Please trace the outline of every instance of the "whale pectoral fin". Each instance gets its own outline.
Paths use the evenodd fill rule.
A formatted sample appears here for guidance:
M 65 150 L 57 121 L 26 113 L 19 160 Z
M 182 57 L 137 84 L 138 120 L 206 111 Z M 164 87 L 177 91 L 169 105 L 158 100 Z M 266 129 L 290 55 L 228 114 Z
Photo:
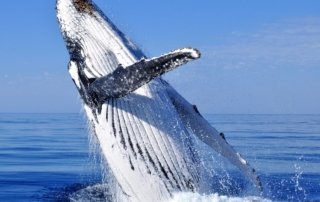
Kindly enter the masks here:
M 220 133 L 214 128 L 201 116 L 196 108 L 187 101 L 180 95 L 171 87 L 168 87 L 168 94 L 179 114 L 183 123 L 189 128 L 190 128 L 195 135 L 203 142 L 212 148 L 217 152 L 229 160 L 233 164 L 239 168 L 244 174 L 250 178 L 258 189 L 262 192 L 262 186 L 261 182 L 259 178 L 256 174 L 254 169 L 250 167 L 249 163 L 241 157 L 241 155 L 234 150 L 226 141 L 223 133 Z
M 103 77 L 96 79 L 89 87 L 89 92 L 93 93 L 98 98 L 99 102 L 103 102 L 109 98 L 119 98 L 127 95 L 153 79 L 165 73 L 174 69 L 179 66 L 187 63 L 188 62 L 199 58 L 200 54 L 198 50 L 191 48 L 184 48 L 169 53 L 156 58 L 148 59 L 143 59 L 132 65 L 125 67 L 125 68 L 120 65 L 114 72 Z

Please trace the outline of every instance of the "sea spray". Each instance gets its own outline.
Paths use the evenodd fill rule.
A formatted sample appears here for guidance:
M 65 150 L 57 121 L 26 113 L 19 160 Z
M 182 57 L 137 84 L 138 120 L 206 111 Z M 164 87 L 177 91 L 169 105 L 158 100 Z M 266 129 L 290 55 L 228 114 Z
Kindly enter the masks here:
M 255 196 L 239 197 L 232 197 L 216 194 L 218 193 L 207 195 L 202 195 L 198 193 L 175 193 L 173 199 L 168 202 L 271 202 L 271 200 Z
M 294 181 L 295 193 L 297 195 L 299 195 L 299 192 L 302 196 L 303 194 L 303 200 L 305 201 L 307 197 L 307 195 L 306 191 L 302 185 L 301 186 L 300 180 L 302 179 L 303 175 L 303 171 L 300 165 L 303 159 L 303 155 L 301 155 L 297 160 L 296 164 L 295 162 L 294 165 L 294 171 L 295 173 L 293 178 L 292 179 L 293 183 Z

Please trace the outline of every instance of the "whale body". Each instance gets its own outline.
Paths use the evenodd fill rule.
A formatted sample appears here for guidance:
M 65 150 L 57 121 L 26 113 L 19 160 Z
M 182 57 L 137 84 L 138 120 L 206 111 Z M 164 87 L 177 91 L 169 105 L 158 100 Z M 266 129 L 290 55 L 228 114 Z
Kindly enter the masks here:
M 56 10 L 58 19 L 63 37 L 70 55 L 69 72 L 80 94 L 87 117 L 93 131 L 99 142 L 100 148 L 107 165 L 127 201 L 163 201 L 171 198 L 175 192 L 201 192 L 201 184 L 203 180 L 199 171 L 201 169 L 197 151 L 195 147 L 195 141 L 200 140 L 226 158 L 252 180 L 255 186 L 261 188 L 260 180 L 248 163 L 226 141 L 224 135 L 211 126 L 201 115 L 195 106 L 188 102 L 165 81 L 161 77 L 161 75 L 177 67 L 200 57 L 200 52 L 192 48 L 185 48 L 170 52 L 159 57 L 148 59 L 141 50 L 120 31 L 102 12 L 91 0 L 57 0 Z

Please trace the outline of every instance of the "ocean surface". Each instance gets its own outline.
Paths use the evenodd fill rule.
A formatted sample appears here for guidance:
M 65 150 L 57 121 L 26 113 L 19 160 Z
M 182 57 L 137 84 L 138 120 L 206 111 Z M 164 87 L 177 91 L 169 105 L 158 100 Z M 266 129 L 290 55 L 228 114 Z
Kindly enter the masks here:
M 85 117 L 81 114 L 0 114 L 0 201 L 91 201 L 104 201 L 108 196 L 106 189 L 101 186 L 103 174 L 99 159 L 99 155 L 90 142 Z M 234 169 L 223 163 L 224 171 L 221 177 L 218 171 L 212 185 L 215 193 L 209 196 L 204 196 L 188 193 L 178 196 L 174 201 L 252 201 L 257 200 L 286 201 L 320 201 L 320 115 L 205 115 L 211 124 L 220 131 L 224 132 L 228 142 L 247 159 L 260 175 L 264 186 L 263 193 L 255 198 L 245 178 Z M 207 163 L 221 162 L 219 158 L 208 156 Z M 221 186 L 221 180 L 228 176 L 227 188 Z

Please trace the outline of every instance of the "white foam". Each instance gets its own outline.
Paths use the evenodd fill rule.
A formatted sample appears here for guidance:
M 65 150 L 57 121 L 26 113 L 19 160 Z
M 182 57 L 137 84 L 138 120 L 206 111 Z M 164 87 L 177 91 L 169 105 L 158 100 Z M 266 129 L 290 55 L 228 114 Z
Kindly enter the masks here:
M 218 193 L 207 195 L 202 195 L 198 193 L 191 193 L 187 192 L 189 193 L 178 193 L 174 194 L 174 198 L 168 202 L 271 202 L 271 200 L 255 196 L 239 197 L 232 197 L 216 194 Z
M 126 196 L 119 194 L 114 195 L 115 193 L 115 189 L 114 185 L 110 184 L 96 184 L 77 191 L 69 195 L 69 200 L 74 202 L 91 201 L 99 201 L 103 200 L 112 201 L 127 201 Z M 198 193 L 184 192 L 174 193 L 173 199 L 166 202 L 272 202 L 268 199 L 255 196 L 247 196 L 241 197 L 220 195 L 216 193 L 208 195 L 202 195 Z

